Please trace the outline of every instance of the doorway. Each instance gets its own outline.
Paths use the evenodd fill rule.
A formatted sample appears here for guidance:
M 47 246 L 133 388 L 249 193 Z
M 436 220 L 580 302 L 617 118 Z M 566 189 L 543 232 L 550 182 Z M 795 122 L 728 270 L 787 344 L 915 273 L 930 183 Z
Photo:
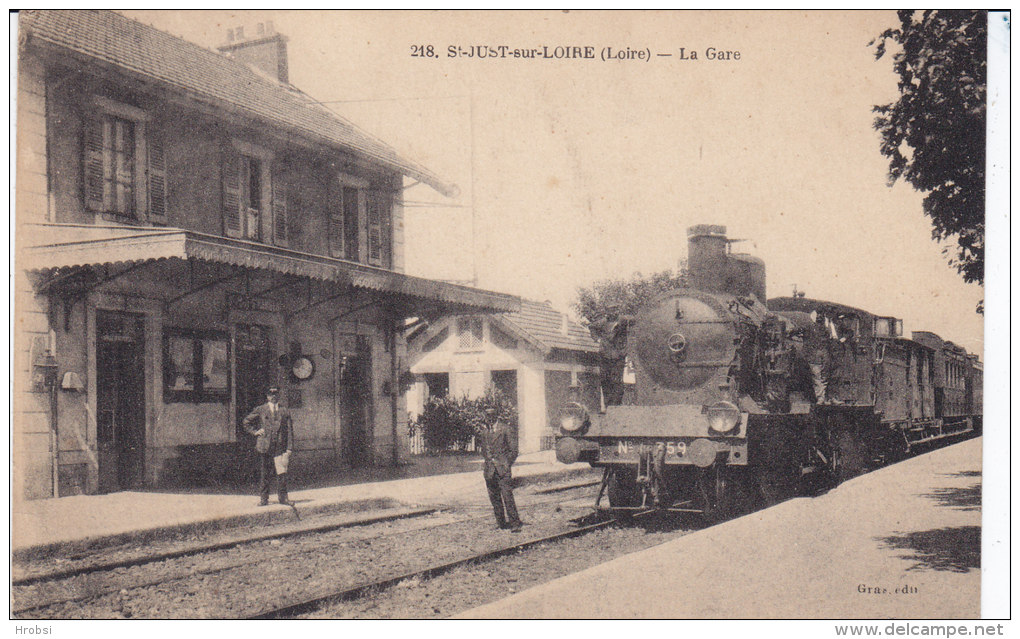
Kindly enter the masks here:
M 339 388 L 337 393 L 338 411 L 342 436 L 342 457 L 345 463 L 355 467 L 372 465 L 371 430 L 372 421 L 371 416 L 372 385 L 371 374 L 371 353 L 369 339 L 363 335 L 342 333 L 337 336 L 340 354 L 337 375 Z
M 140 315 L 99 310 L 96 314 L 96 350 L 98 489 L 101 494 L 139 487 L 144 483 L 145 457 L 145 384 L 143 319 Z
M 518 400 L 517 391 L 517 370 L 491 370 L 491 377 L 492 385 L 495 391 L 506 398 L 516 409 Z
M 247 432 L 243 426 L 243 419 L 256 407 L 265 402 L 267 389 L 274 383 L 272 361 L 273 352 L 271 329 L 260 325 L 237 325 L 235 333 L 235 418 L 236 438 L 238 446 L 238 454 L 245 477 L 251 481 L 258 473 L 258 458 L 255 449 L 255 437 Z

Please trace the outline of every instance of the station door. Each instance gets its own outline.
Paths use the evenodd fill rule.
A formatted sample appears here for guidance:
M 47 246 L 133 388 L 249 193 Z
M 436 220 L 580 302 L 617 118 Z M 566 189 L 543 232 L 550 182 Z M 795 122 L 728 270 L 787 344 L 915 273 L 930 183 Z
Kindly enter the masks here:
M 97 444 L 98 452 L 98 489 L 102 494 L 141 486 L 144 480 L 145 448 L 145 384 L 143 319 L 140 315 L 97 310 L 96 319 Z

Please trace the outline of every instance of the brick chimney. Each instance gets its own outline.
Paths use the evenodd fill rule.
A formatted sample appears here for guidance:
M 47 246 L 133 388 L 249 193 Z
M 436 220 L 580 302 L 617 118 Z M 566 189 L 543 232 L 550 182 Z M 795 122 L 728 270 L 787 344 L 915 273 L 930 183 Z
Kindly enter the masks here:
M 227 30 L 227 44 L 217 48 L 220 52 L 238 61 L 255 67 L 283 83 L 289 83 L 287 48 L 287 37 L 275 32 L 272 22 L 257 23 L 255 38 L 245 39 L 244 26 Z

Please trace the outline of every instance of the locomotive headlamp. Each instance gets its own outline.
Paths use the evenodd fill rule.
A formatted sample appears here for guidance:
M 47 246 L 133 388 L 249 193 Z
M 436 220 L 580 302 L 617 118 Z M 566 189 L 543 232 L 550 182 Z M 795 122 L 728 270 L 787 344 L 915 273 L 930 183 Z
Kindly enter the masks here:
M 588 425 L 590 418 L 586 409 L 580 403 L 574 402 L 568 402 L 562 411 L 560 421 L 560 426 L 563 431 L 567 433 L 578 433 Z
M 707 407 L 703 410 L 707 414 L 709 431 L 716 434 L 724 434 L 729 433 L 735 429 L 740 423 L 741 417 L 738 407 L 730 402 L 725 401 L 721 401 Z

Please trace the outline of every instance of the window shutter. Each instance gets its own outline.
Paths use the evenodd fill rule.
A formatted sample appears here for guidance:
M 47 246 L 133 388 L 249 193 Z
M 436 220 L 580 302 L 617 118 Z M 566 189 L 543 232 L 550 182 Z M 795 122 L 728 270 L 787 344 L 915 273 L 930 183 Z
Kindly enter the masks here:
M 361 211 L 362 190 L 345 186 L 342 190 L 343 239 L 344 258 L 351 261 L 359 262 L 361 253 L 360 248 Z
M 347 189 L 339 188 L 337 193 L 338 197 L 331 198 L 331 205 L 329 211 L 329 254 L 333 257 L 342 259 L 345 257 L 344 248 L 344 210 L 346 205 Z
M 377 192 L 369 192 L 368 203 L 368 252 L 369 264 L 374 265 L 380 265 L 382 261 L 382 231 L 381 208 L 379 198 Z
M 240 188 L 242 223 L 245 238 L 250 240 L 261 241 L 262 234 L 261 221 L 264 210 L 262 187 L 263 179 L 261 162 L 251 157 L 241 154 L 240 159 Z M 267 236 L 273 232 L 270 227 L 266 232 Z
M 289 239 L 287 187 L 286 183 L 282 178 L 278 172 L 272 179 L 272 203 L 274 235 L 276 245 L 281 246 L 287 246 Z
M 222 173 L 223 189 L 223 197 L 222 208 L 224 232 L 226 236 L 238 238 L 242 237 L 240 184 L 240 155 L 227 149 L 224 154 Z
M 85 169 L 84 173 L 86 205 L 88 209 L 96 211 L 105 211 L 104 200 L 104 171 L 105 165 L 104 122 L 102 118 L 88 118 L 85 122 L 85 134 L 84 138 L 85 156 Z
M 147 191 L 149 202 L 148 208 L 149 220 L 153 223 L 163 225 L 167 224 L 166 203 L 166 194 L 167 180 L 163 138 L 158 134 L 150 134 L 147 139 L 148 167 L 148 187 Z
M 392 269 L 392 245 L 393 241 L 392 222 L 393 209 L 391 195 L 387 192 L 378 192 L 378 206 L 380 210 L 379 214 L 381 221 L 381 265 L 385 268 Z

